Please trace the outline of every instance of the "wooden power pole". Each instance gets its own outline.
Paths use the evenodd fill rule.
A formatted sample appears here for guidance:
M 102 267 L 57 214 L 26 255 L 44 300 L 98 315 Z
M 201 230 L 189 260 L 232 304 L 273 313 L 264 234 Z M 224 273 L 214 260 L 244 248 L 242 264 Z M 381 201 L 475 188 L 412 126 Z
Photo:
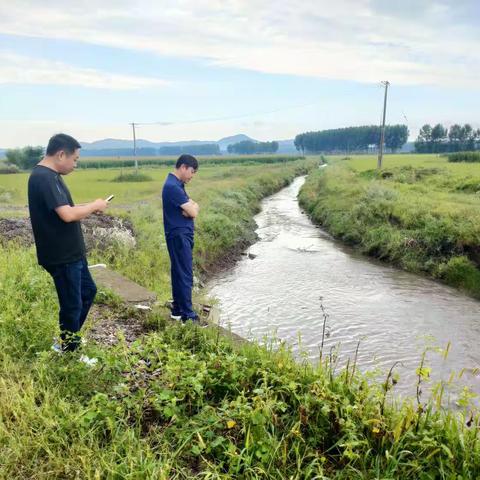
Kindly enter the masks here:
M 130 124 L 132 125 L 133 135 L 133 140 L 134 144 L 133 153 L 135 167 L 135 171 L 137 175 L 138 173 L 138 163 L 136 153 L 136 133 L 135 128 L 136 124 L 133 122 Z
M 383 117 L 381 131 L 381 136 L 380 140 L 378 160 L 377 164 L 377 168 L 380 169 L 382 168 L 383 151 L 385 136 L 385 126 L 386 114 L 387 96 L 388 86 L 391 84 L 387 81 L 382 81 L 384 82 L 380 82 L 385 86 L 384 100 Z

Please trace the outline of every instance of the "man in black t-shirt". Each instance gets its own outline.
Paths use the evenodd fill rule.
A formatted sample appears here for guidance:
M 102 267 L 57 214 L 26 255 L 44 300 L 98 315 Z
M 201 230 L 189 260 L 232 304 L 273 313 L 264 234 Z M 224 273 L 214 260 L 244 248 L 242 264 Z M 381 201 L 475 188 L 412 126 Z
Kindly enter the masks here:
M 80 144 L 73 137 L 63 134 L 57 134 L 49 140 L 45 156 L 34 168 L 28 181 L 28 195 L 30 216 L 39 264 L 49 272 L 54 281 L 60 305 L 59 321 L 61 333 L 61 350 L 72 351 L 79 347 L 80 339 L 78 334 L 87 316 L 96 294 L 96 287 L 88 269 L 85 246 L 80 224 L 80 220 L 95 212 L 104 212 L 108 203 L 102 199 L 82 205 L 75 206 L 69 191 L 61 176 L 73 172 L 79 157 Z

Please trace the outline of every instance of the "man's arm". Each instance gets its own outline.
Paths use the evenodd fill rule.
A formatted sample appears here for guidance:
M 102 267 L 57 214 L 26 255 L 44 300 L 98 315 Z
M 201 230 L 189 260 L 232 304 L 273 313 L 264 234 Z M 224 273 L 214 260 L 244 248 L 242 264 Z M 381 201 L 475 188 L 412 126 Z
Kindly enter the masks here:
M 63 205 L 56 208 L 55 207 L 55 211 L 64 222 L 68 223 L 81 220 L 92 214 L 92 213 L 97 211 L 102 212 L 107 208 L 108 204 L 104 199 L 98 199 L 93 202 L 81 205 L 72 206 L 68 205 Z
M 183 209 L 182 214 L 185 216 L 193 219 L 196 218 L 199 212 L 199 205 L 194 201 L 190 199 L 189 201 L 179 206 Z

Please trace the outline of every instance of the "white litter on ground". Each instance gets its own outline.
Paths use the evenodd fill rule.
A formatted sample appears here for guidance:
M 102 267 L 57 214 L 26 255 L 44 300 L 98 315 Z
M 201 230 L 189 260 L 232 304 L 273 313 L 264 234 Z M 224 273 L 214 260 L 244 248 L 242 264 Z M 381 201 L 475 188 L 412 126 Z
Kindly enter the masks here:
M 134 307 L 139 309 L 142 310 L 151 310 L 151 307 L 146 305 L 145 305 L 138 304 L 134 305 Z

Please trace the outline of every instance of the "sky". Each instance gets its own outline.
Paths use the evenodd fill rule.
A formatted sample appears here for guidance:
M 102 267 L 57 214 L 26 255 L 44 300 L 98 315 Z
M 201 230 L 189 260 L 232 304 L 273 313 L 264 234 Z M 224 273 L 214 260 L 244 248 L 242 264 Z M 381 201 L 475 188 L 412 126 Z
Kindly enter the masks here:
M 301 132 L 380 123 L 384 91 L 381 81 L 389 80 L 387 124 L 406 123 L 413 139 L 423 124 L 469 123 L 480 128 L 480 1 L 404 0 L 395 3 L 383 0 L 275 0 L 137 0 L 95 0 L 0 0 L 0 148 L 47 144 L 49 136 L 63 131 L 86 143 L 104 138 L 131 138 L 131 122 L 144 123 L 138 127 L 137 137 L 153 141 L 214 140 L 241 132 L 259 140 L 289 139 Z

